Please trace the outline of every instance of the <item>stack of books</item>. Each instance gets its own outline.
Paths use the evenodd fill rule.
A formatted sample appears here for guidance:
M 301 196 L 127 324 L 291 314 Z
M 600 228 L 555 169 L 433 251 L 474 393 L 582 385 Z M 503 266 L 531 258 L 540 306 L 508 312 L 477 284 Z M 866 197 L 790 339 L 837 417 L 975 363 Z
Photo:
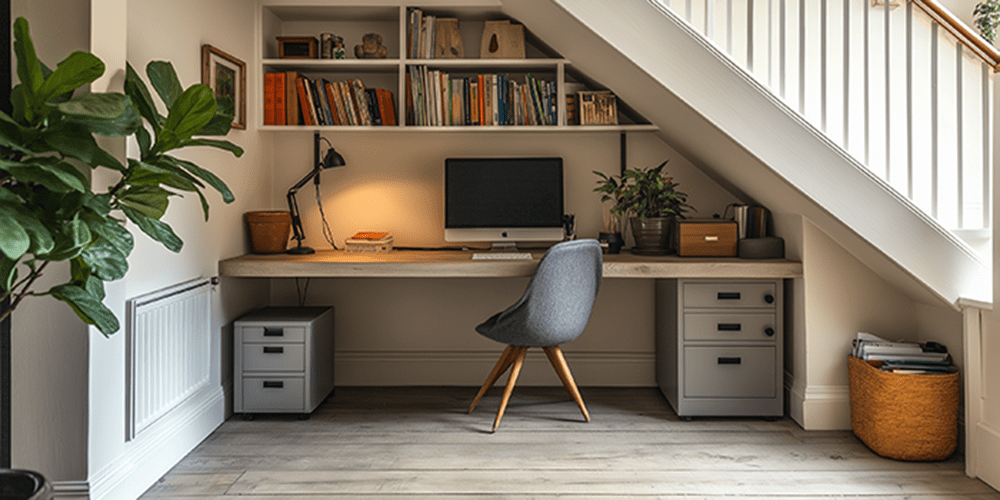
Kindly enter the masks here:
M 899 341 L 893 342 L 868 333 L 859 332 L 856 338 L 853 342 L 852 355 L 872 364 L 880 364 L 882 370 L 900 373 L 952 373 L 957 370 L 952 364 L 946 346 L 933 342 L 922 343 Z

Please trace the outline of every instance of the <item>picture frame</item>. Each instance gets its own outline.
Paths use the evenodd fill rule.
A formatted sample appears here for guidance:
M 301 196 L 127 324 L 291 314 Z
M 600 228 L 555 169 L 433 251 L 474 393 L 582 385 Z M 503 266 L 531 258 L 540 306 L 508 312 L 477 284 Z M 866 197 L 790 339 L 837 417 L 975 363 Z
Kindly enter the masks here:
M 211 45 L 205 44 L 202 48 L 202 83 L 209 86 L 217 97 L 228 94 L 233 100 L 235 113 L 232 128 L 241 129 L 246 129 L 246 66 L 243 61 Z

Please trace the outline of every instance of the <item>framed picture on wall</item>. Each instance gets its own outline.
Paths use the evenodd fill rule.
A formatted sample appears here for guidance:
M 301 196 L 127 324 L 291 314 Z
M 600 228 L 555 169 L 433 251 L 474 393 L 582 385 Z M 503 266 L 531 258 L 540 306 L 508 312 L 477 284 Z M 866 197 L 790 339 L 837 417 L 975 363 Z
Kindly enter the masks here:
M 202 45 L 202 83 L 209 86 L 217 97 L 224 96 L 230 96 L 234 104 L 235 112 L 232 127 L 239 129 L 246 129 L 246 70 L 244 62 L 210 45 Z

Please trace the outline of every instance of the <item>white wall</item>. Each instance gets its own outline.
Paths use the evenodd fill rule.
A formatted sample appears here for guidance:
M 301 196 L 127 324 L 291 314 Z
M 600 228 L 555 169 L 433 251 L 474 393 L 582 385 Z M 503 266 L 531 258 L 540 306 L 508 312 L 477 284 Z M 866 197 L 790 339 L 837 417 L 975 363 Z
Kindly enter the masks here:
M 49 479 L 57 481 L 81 481 L 86 478 L 87 374 L 87 329 L 65 303 L 47 298 L 27 298 L 12 317 L 12 467 L 38 470 Z M 15 0 L 11 2 L 11 19 L 22 16 L 28 20 L 33 41 L 39 58 L 53 68 L 72 51 L 89 49 L 89 2 L 65 2 L 57 0 Z M 36 288 L 43 291 L 68 277 L 68 266 L 52 265 Z M 16 84 L 16 71 L 11 71 Z

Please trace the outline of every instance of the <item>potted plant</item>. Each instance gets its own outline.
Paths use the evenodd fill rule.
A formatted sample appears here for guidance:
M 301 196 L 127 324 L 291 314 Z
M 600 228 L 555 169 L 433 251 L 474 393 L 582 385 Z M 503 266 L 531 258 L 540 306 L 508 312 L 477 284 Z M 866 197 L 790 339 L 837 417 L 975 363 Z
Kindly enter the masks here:
M 0 315 L 5 320 L 27 296 L 47 296 L 66 302 L 83 321 L 96 327 L 107 336 L 120 329 L 116 316 L 103 304 L 104 282 L 123 278 L 128 270 L 127 259 L 133 248 L 133 236 L 125 226 L 127 220 L 172 251 L 180 251 L 182 242 L 168 225 L 161 221 L 171 198 L 183 192 L 197 193 L 207 220 L 209 203 L 201 191 L 206 185 L 218 191 L 227 204 L 235 198 L 222 180 L 195 164 L 166 153 L 189 146 L 210 146 L 242 155 L 242 149 L 228 141 L 195 137 L 227 135 L 233 119 L 234 105 L 229 97 L 217 99 L 209 87 L 200 83 L 183 89 L 170 62 L 154 61 L 147 66 L 147 77 L 167 108 L 167 116 L 161 116 L 145 84 L 129 64 L 123 93 L 74 93 L 99 78 L 106 70 L 102 61 L 91 53 L 73 52 L 53 70 L 37 59 L 26 20 L 18 17 L 13 27 L 16 68 L 20 83 L 11 90 L 12 114 L 0 113 L 0 299 L 11 298 L 10 308 Z M 135 136 L 141 156 L 123 163 L 99 146 L 94 136 Z M 43 292 L 33 289 L 37 279 L 51 262 L 69 261 L 70 279 Z M 105 191 L 92 190 L 89 172 L 102 168 L 115 170 L 117 181 Z
M 609 176 L 597 171 L 593 172 L 601 178 L 594 192 L 603 192 L 602 201 L 615 201 L 609 212 L 621 221 L 629 219 L 636 245 L 632 252 L 642 254 L 665 254 L 673 250 L 676 219 L 694 208 L 687 203 L 687 195 L 677 190 L 678 184 L 664 174 L 664 168 L 669 160 L 666 160 L 656 167 L 645 169 L 627 169 L 619 176 Z
M 974 22 L 982 37 L 984 39 L 992 44 L 995 42 L 996 30 L 1000 22 L 1000 0 L 984 0 L 976 5 L 973 12 L 975 18 Z

